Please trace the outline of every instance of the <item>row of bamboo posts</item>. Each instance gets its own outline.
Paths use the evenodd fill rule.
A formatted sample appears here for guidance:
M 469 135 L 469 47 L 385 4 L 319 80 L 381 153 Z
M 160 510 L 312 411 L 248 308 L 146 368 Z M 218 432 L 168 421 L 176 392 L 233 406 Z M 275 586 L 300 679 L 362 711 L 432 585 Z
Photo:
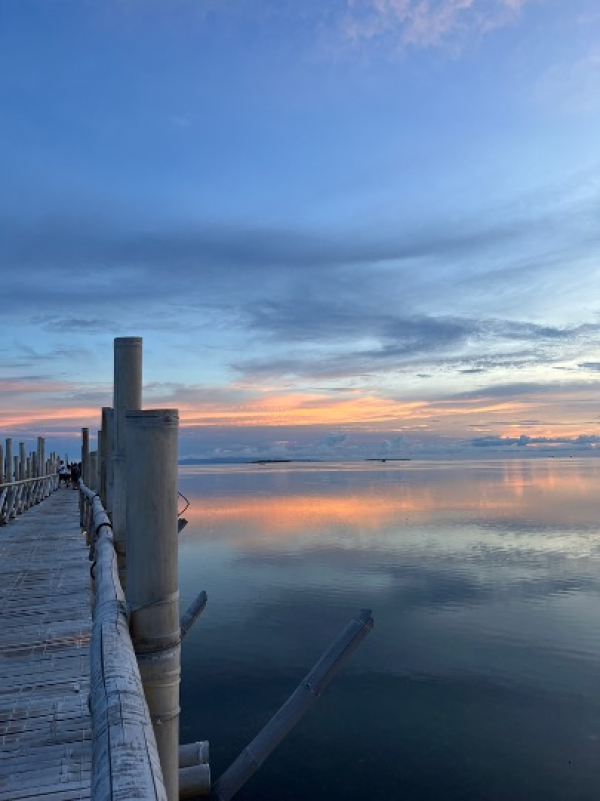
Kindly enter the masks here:
M 4 447 L 0 442 L 0 525 L 5 524 L 45 498 L 57 488 L 59 457 L 54 451 L 47 459 L 45 453 L 45 438 L 37 437 L 37 450 L 27 453 L 25 442 L 18 442 L 18 453 L 13 453 L 13 438 L 6 438 Z
M 90 706 L 92 722 L 92 800 L 97 801 L 134 800 L 171 801 L 209 795 L 215 801 L 230 801 L 320 695 L 323 689 L 374 626 L 370 611 L 364 609 L 350 622 L 286 702 L 212 787 L 206 742 L 179 745 L 179 698 L 181 641 L 206 604 L 206 593 L 201 591 L 180 619 L 178 577 L 178 534 L 186 522 L 178 517 L 178 411 L 174 409 L 142 410 L 142 340 L 138 337 L 115 338 L 113 406 L 102 408 L 97 450 L 90 451 L 89 428 L 82 428 L 80 496 L 80 522 L 90 549 L 93 624 L 90 653 Z M 57 457 L 53 454 L 47 464 L 43 456 L 43 441 L 38 441 L 38 457 L 27 462 L 29 470 L 43 469 L 57 484 Z M 13 466 L 12 445 L 8 439 L 6 465 Z M 20 474 L 22 460 L 14 463 L 12 478 Z

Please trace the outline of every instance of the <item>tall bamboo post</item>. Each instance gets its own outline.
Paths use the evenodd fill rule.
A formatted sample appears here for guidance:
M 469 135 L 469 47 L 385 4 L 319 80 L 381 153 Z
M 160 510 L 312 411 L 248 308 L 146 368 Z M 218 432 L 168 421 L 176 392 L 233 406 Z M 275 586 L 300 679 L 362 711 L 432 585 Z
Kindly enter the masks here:
M 26 470 L 26 456 L 25 445 L 22 441 L 19 445 L 19 480 L 22 480 L 26 478 L 25 472 Z
M 112 523 L 119 568 L 119 574 L 124 588 L 126 581 L 126 486 L 126 453 L 125 416 L 127 410 L 140 410 L 142 399 L 142 339 L 138 337 L 123 337 L 114 339 L 114 395 L 113 399 L 114 413 L 113 472 Z
M 87 474 L 89 471 L 89 428 L 84 427 L 82 430 L 81 465 L 81 477 L 85 485 L 87 481 Z M 83 529 L 86 525 L 86 505 L 84 502 L 82 494 L 80 492 L 79 497 L 80 525 Z
M 44 438 L 40 436 L 38 439 L 38 465 L 39 475 L 41 476 L 45 475 L 45 470 L 46 466 L 45 459 L 45 442 Z
M 12 438 L 6 438 L 6 456 L 5 460 L 6 468 L 6 474 L 5 479 L 6 483 L 11 483 L 13 480 L 13 447 Z
M 81 453 L 82 475 L 83 482 L 87 485 L 89 480 L 89 428 L 85 427 L 82 430 L 82 444 Z
M 101 458 L 101 488 L 100 492 L 103 504 L 108 515 L 112 517 L 113 503 L 112 505 L 113 493 L 113 454 L 114 432 L 114 411 L 112 407 L 102 407 L 102 428 L 103 432 Z
M 101 492 L 101 458 L 102 436 L 102 431 L 101 429 L 97 431 L 96 465 L 95 481 L 96 491 L 99 495 Z
M 125 414 L 126 448 L 127 514 L 127 599 L 131 613 L 130 629 L 155 734 L 169 801 L 179 801 L 178 770 L 180 653 L 177 510 L 177 454 L 178 410 L 130 411 Z
M 97 462 L 98 452 L 96 451 L 91 451 L 89 454 L 89 483 L 87 486 L 95 492 L 99 491 L 98 490 L 98 482 L 97 478 L 98 472 Z

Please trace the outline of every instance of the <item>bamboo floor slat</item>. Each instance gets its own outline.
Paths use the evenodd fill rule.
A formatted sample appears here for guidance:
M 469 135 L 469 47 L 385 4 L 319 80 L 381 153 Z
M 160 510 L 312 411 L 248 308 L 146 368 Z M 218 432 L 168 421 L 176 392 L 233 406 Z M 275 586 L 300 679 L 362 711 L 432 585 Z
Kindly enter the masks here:
M 31 798 L 49 801 L 82 801 L 90 799 L 91 737 L 88 707 L 89 677 L 89 643 L 91 628 L 88 555 L 79 527 L 78 493 L 63 488 L 0 529 L 0 801 L 26 801 Z

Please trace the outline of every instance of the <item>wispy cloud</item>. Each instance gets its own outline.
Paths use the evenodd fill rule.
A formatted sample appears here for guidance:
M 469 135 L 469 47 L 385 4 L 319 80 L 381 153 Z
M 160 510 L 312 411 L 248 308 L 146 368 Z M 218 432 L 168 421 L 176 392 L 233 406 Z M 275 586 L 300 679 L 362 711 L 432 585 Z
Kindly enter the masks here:
M 356 44 L 366 41 L 388 39 L 395 41 L 399 47 L 425 48 L 451 44 L 455 46 L 463 41 L 467 35 L 480 35 L 513 22 L 517 19 L 521 10 L 530 0 L 449 0 L 347 0 L 347 9 L 341 23 L 342 33 L 349 42 Z
M 537 90 L 538 96 L 542 101 L 557 107 L 568 113 L 576 114 L 597 111 L 600 107 L 600 93 L 597 89 L 600 85 L 600 48 L 599 44 L 593 44 L 580 57 L 559 61 L 548 68 L 538 81 Z M 596 29 L 598 24 L 596 20 Z

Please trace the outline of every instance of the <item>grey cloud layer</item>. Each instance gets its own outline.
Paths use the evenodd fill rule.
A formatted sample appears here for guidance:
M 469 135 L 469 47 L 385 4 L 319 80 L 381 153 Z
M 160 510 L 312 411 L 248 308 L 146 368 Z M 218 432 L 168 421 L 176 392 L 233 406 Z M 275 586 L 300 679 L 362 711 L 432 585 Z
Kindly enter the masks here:
M 80 334 L 115 333 L 137 326 L 174 335 L 218 326 L 239 354 L 232 367 L 246 375 L 288 375 L 319 378 L 351 376 L 406 367 L 422 373 L 441 368 L 474 375 L 500 366 L 514 368 L 574 358 L 584 369 L 595 370 L 589 347 L 599 334 L 592 306 L 587 323 L 576 325 L 555 321 L 552 303 L 561 290 L 572 304 L 579 297 L 593 298 L 599 277 L 576 259 L 589 259 L 598 240 L 598 230 L 589 224 L 595 202 L 562 201 L 549 210 L 516 214 L 515 208 L 452 225 L 431 223 L 416 230 L 388 222 L 369 228 L 327 232 L 290 227 L 266 228 L 229 224 L 142 227 L 133 220 L 96 216 L 62 216 L 27 225 L 5 218 L 0 221 L 0 264 L 8 296 L 28 298 L 27 308 L 36 309 L 28 321 L 43 332 L 59 336 L 74 330 Z M 569 264 L 562 257 L 570 238 L 574 243 Z M 22 319 L 23 310 L 18 304 L 12 311 Z

